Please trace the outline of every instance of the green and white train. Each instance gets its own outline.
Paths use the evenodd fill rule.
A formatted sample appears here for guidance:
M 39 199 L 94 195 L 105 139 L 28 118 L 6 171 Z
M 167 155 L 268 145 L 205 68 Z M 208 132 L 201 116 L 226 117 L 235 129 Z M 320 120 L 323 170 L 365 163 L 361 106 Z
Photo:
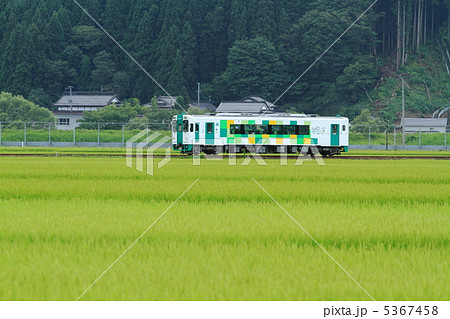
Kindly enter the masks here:
M 307 116 L 303 114 L 283 114 L 245 115 L 230 113 L 221 113 L 214 115 L 195 115 L 181 114 L 173 117 L 172 126 L 172 138 L 173 150 L 189 154 L 196 153 L 203 151 L 208 154 L 219 153 L 240 153 L 250 148 L 261 153 L 296 153 L 301 152 L 304 146 L 315 146 L 323 156 L 332 156 L 348 151 L 349 129 L 349 122 L 347 118 L 341 117 L 323 117 Z

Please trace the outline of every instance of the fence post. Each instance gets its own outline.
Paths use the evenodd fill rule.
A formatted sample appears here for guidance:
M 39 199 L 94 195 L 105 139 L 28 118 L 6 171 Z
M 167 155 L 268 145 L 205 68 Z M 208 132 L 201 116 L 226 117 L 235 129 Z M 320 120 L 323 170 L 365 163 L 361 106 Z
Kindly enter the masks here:
M 397 147 L 396 142 L 396 129 L 395 124 L 393 129 L 394 141 L 394 149 L 395 151 Z
M 0 121 L 0 147 L 2 144 L 2 124 Z
M 122 142 L 124 148 L 125 146 L 125 124 L 122 124 Z
M 73 143 L 75 147 L 76 145 L 76 128 L 74 125 L 73 132 Z
M 389 125 L 387 125 L 386 130 L 386 150 L 389 150 Z
M 447 129 L 445 129 L 444 136 L 444 144 L 446 151 L 447 149 Z M 1 122 L 0 124 L 0 146 L 1 144 Z
M 371 149 L 371 127 L 369 124 L 369 149 Z
M 422 133 L 420 129 L 419 132 L 419 149 L 422 149 L 422 143 L 421 138 L 422 134 L 420 133 Z
M 24 125 L 24 141 L 23 146 L 26 146 L 27 142 L 27 127 L 25 122 Z
M 48 126 L 48 138 L 49 146 L 51 146 L 51 124 L 49 121 Z
M 97 142 L 98 146 L 100 146 L 100 123 L 98 123 L 98 135 L 97 133 L 98 137 L 98 141 Z

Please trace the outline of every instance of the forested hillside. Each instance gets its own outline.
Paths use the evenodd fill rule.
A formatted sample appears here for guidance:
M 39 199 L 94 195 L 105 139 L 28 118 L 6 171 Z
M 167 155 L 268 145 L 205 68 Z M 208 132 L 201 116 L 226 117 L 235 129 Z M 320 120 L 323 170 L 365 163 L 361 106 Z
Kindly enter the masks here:
M 203 99 L 210 99 L 217 103 L 224 99 L 233 99 L 256 93 L 273 102 L 374 0 L 97 0 L 79 0 L 80 4 L 151 74 L 173 95 L 196 97 L 197 81 L 202 83 Z M 282 108 L 324 114 L 340 113 L 352 117 L 365 108 L 370 108 L 385 119 L 394 120 L 399 109 L 398 97 L 400 76 L 408 83 L 408 109 L 414 112 L 425 114 L 445 105 L 450 99 L 449 79 L 442 57 L 441 47 L 448 45 L 450 30 L 449 20 L 450 0 L 380 0 L 278 103 Z M 138 97 L 144 103 L 163 92 L 89 18 L 72 0 L 0 0 L 0 90 L 22 95 L 42 106 L 49 106 L 70 84 L 78 90 L 100 90 L 100 86 L 117 90 L 122 98 Z

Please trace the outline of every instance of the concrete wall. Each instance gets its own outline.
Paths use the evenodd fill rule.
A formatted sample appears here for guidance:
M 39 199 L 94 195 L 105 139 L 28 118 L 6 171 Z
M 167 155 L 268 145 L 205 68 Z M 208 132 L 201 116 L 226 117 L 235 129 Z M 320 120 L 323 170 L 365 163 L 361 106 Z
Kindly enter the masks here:
M 82 118 L 82 114 L 54 114 L 57 119 L 56 124 L 56 129 L 65 130 L 72 130 L 77 127 L 79 127 L 79 123 L 76 121 Z M 70 124 L 68 125 L 58 125 L 60 117 L 61 118 L 67 118 L 70 120 Z

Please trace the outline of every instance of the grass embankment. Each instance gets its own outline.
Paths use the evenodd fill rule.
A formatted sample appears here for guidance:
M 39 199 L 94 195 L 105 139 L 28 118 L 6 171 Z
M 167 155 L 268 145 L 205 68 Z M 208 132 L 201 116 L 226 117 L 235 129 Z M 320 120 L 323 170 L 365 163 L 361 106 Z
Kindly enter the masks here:
M 251 180 L 255 178 L 376 300 L 448 300 L 450 295 L 449 210 L 448 192 L 450 181 L 445 173 L 449 167 L 447 162 L 427 160 L 371 161 L 340 161 L 326 160 L 326 167 L 307 162 L 302 166 L 280 166 L 277 160 L 267 161 L 268 166 L 228 166 L 226 161 L 203 161 L 201 166 L 193 166 L 189 160 L 173 160 L 152 177 L 126 167 L 123 159 L 42 158 L 2 158 L 0 165 L 0 300 L 74 300 L 200 176 L 199 181 L 131 248 L 129 252 L 88 291 L 81 300 L 368 300 L 368 296 Z

